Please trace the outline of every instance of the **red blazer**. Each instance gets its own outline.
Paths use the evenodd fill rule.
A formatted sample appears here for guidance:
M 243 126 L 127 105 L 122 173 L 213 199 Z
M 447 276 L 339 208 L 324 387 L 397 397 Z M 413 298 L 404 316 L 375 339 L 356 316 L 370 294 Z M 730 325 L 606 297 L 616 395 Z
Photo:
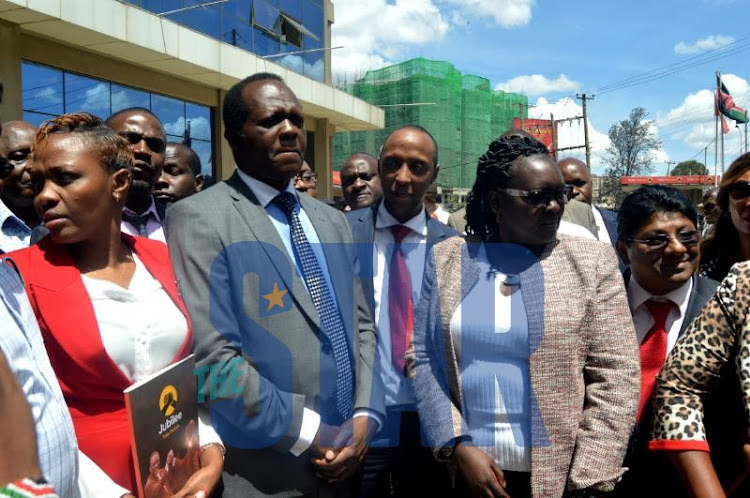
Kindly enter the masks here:
M 130 450 L 128 425 L 124 402 L 123 390 L 132 384 L 105 351 L 93 307 L 80 275 L 67 248 L 54 242 L 48 236 L 37 245 L 10 254 L 10 258 L 17 264 L 42 333 L 51 364 L 56 374 L 72 417 L 80 449 L 97 464 L 118 484 L 136 493 L 137 489 L 135 473 Z M 167 293 L 186 318 L 188 325 L 187 337 L 174 361 L 189 355 L 193 344 L 192 327 L 188 313 L 179 294 L 166 245 L 161 242 L 122 234 L 123 241 L 131 247 L 154 278 L 160 282 Z

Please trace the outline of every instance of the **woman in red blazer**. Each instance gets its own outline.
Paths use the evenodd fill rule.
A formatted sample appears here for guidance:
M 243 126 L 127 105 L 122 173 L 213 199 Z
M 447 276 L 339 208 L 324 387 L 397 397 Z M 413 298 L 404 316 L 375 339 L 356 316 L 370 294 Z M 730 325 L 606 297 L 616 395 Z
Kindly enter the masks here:
M 192 347 L 192 333 L 189 316 L 179 295 L 166 246 L 161 242 L 120 234 L 121 213 L 132 178 L 133 154 L 128 143 L 96 117 L 85 112 L 61 116 L 42 125 L 37 134 L 31 171 L 32 185 L 36 193 L 34 205 L 51 233 L 37 245 L 11 254 L 21 273 L 44 338 L 46 347 L 73 419 L 80 450 L 115 482 L 134 494 L 137 488 L 131 456 L 123 390 L 137 380 L 188 355 Z M 211 446 L 201 453 L 201 467 L 181 490 L 167 490 L 169 495 L 188 496 L 210 492 L 217 484 L 223 468 L 223 456 L 220 446 Z M 171 316 L 170 326 L 141 331 L 139 312 L 148 313 L 149 300 L 161 299 Z M 146 297 L 141 309 L 137 297 Z M 164 321 L 160 316 L 154 319 L 160 326 Z M 117 308 L 122 301 L 129 307 Z

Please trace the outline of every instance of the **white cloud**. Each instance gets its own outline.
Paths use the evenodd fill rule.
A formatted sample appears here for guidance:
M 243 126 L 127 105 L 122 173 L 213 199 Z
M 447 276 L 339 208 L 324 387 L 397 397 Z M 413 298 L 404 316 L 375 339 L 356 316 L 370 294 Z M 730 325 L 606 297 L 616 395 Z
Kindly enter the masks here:
M 211 130 L 210 123 L 205 117 L 199 117 L 197 118 L 190 119 L 191 135 L 193 137 L 211 137 Z M 185 118 L 180 115 L 174 122 L 164 123 L 164 127 L 167 134 L 183 137 L 185 126 Z M 168 140 L 173 140 L 173 138 L 169 136 Z
M 663 115 L 657 115 L 656 123 L 661 133 L 673 140 L 681 141 L 692 154 L 698 152 L 709 144 L 708 159 L 709 167 L 713 166 L 713 142 L 715 137 L 714 106 L 714 88 L 701 90 L 687 95 L 679 106 L 668 111 Z M 724 74 L 721 79 L 734 99 L 736 104 L 746 109 L 750 104 L 750 85 L 747 80 L 732 74 Z M 731 158 L 740 148 L 740 133 L 735 130 L 733 120 L 727 120 L 731 131 L 724 136 L 725 150 L 725 158 Z M 703 156 L 697 159 L 703 162 Z
M 409 45 L 423 45 L 443 38 L 448 31 L 449 25 L 444 19 L 440 10 L 431 0 L 396 0 L 392 3 L 386 0 L 348 0 L 336 2 L 336 20 L 332 28 L 332 47 L 344 45 L 344 49 L 332 50 L 332 72 L 339 77 L 348 75 L 350 80 L 367 70 L 380 68 L 397 60 L 403 47 Z
M 722 47 L 735 41 L 736 40 L 732 37 L 721 35 L 712 35 L 705 38 L 690 43 L 681 41 L 674 46 L 675 53 L 682 55 L 690 55 L 699 54 Z
M 534 106 L 529 109 L 529 118 L 549 119 L 552 114 L 556 121 L 569 118 L 575 118 L 583 114 L 582 107 L 572 99 L 568 97 L 563 98 L 553 103 L 544 98 L 540 97 Z M 563 148 L 585 145 L 585 137 L 582 119 L 560 122 L 557 127 L 557 148 Z M 588 128 L 590 145 L 592 153 L 590 166 L 594 174 L 603 174 L 605 167 L 603 160 L 604 152 L 610 143 L 609 136 L 595 129 L 589 119 Z M 580 159 L 585 159 L 585 148 L 569 150 L 559 152 L 559 158 L 570 157 L 576 157 Z
M 580 87 L 580 83 L 569 79 L 565 74 L 561 74 L 557 79 L 552 80 L 540 74 L 524 75 L 515 77 L 503 83 L 496 85 L 494 89 L 509 92 L 523 93 L 533 96 L 537 96 L 551 93 L 555 93 L 575 91 Z
M 491 19 L 498 25 L 504 28 L 512 28 L 526 25 L 532 20 L 532 10 L 537 0 L 448 0 L 448 2 L 458 8 L 463 16 L 475 18 Z

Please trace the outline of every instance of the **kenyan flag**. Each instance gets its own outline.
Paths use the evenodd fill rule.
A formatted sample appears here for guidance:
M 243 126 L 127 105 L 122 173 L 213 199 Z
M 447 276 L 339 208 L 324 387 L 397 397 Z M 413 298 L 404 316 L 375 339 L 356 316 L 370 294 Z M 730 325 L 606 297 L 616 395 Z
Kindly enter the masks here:
M 736 105 L 728 90 L 721 80 L 719 75 L 717 73 L 717 88 L 721 89 L 717 91 L 716 98 L 716 110 L 718 115 L 719 111 L 722 115 L 739 123 L 748 123 L 748 115 L 746 111 Z

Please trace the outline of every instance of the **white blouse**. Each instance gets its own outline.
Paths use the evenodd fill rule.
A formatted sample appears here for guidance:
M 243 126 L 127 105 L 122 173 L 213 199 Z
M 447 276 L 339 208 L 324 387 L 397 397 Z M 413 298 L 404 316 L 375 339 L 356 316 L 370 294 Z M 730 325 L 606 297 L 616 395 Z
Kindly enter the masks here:
M 134 252 L 135 272 L 127 289 L 111 282 L 82 275 L 82 280 L 91 300 L 105 350 L 124 375 L 133 382 L 138 382 L 171 364 L 187 339 L 188 325 L 186 318 L 160 284 L 149 272 Z M 108 495 L 115 490 L 120 490 L 115 496 L 121 496 L 123 490 L 113 482 L 91 461 L 83 455 L 81 462 L 81 478 L 79 482 L 83 497 Z M 201 412 L 199 418 L 199 434 L 200 444 L 221 443 L 221 439 L 212 427 L 207 413 Z

